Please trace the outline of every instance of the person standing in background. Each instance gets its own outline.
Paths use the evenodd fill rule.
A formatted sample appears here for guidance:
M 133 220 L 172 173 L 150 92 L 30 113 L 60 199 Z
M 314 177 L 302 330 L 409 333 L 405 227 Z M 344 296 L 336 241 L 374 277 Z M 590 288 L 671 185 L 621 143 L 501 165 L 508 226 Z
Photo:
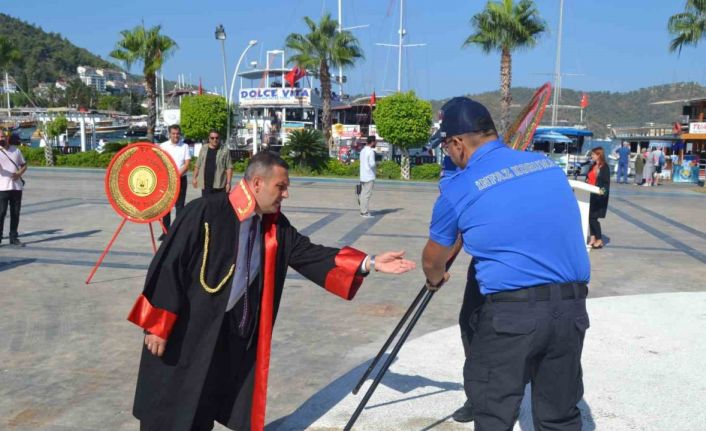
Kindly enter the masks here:
M 617 176 L 616 180 L 618 184 L 622 183 L 627 184 L 628 182 L 628 168 L 630 157 L 630 148 L 628 142 L 623 142 L 621 147 L 617 149 L 618 161 L 618 165 Z
M 20 216 L 22 193 L 24 181 L 21 177 L 26 171 L 27 167 L 25 160 L 17 146 L 20 140 L 18 136 L 9 134 L 2 136 L 2 132 L 0 132 L 0 244 L 2 241 L 4 222 L 8 206 L 10 207 L 10 221 L 9 240 L 11 245 L 22 247 L 25 245 L 18 239 L 18 228 Z
M 160 145 L 160 148 L 168 153 L 173 160 L 177 168 L 180 179 L 180 189 L 178 197 L 175 204 L 176 212 L 176 217 L 180 214 L 184 207 L 187 184 L 187 174 L 191 159 L 188 146 L 181 139 L 181 130 L 179 125 L 171 125 L 169 128 L 169 139 Z M 171 211 L 164 216 L 162 220 L 165 228 L 169 230 L 171 223 Z M 164 232 L 158 239 L 162 241 L 165 237 Z
M 599 218 L 605 218 L 607 212 L 610 184 L 610 171 L 605 158 L 605 154 L 602 147 L 598 147 L 591 150 L 591 156 L 593 163 L 586 178 L 586 182 L 599 188 L 600 194 L 591 194 L 590 202 L 589 217 L 590 238 L 589 245 L 595 249 L 599 249 L 604 246 Z
M 373 217 L 369 212 L 369 203 L 372 196 L 373 188 L 376 177 L 376 166 L 375 153 L 374 149 L 376 144 L 376 140 L 375 136 L 368 136 L 366 145 L 363 148 L 360 153 L 360 181 L 362 186 L 360 200 L 360 215 L 364 218 L 369 218 Z
M 644 155 L 640 152 L 638 147 L 638 151 L 634 162 L 635 170 L 635 185 L 641 185 L 644 180 L 643 175 L 645 164 L 645 160 Z
M 215 193 L 230 192 L 232 175 L 232 168 L 229 149 L 224 145 L 221 146 L 219 132 L 213 128 L 209 133 L 208 144 L 202 146 L 195 164 L 192 181 L 194 188 L 201 189 L 202 197 Z

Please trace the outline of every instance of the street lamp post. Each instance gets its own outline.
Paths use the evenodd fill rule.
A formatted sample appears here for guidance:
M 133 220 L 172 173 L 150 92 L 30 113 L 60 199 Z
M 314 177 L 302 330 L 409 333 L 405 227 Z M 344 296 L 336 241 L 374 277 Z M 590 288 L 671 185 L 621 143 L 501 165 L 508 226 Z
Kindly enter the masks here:
M 244 57 L 247 52 L 251 47 L 255 46 L 259 42 L 256 40 L 250 40 L 245 48 L 241 54 L 236 65 L 232 79 L 228 96 L 227 101 L 229 108 L 233 102 L 233 94 L 235 82 L 238 75 L 239 68 Z
M 219 24 L 216 28 L 215 32 L 215 36 L 216 40 L 220 40 L 221 42 L 222 53 L 223 61 L 224 85 L 223 90 L 224 94 L 224 98 L 226 98 L 227 112 L 227 122 L 226 145 L 229 145 L 230 139 L 230 105 L 225 93 L 227 86 L 227 72 L 225 47 L 226 33 L 224 28 L 222 24 Z

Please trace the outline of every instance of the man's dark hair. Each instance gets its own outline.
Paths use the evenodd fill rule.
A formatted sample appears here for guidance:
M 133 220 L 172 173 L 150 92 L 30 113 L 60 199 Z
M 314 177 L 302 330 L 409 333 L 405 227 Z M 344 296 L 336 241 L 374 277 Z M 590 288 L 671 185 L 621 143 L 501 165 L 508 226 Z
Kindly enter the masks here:
M 269 177 L 272 169 L 275 166 L 280 166 L 288 170 L 289 166 L 278 154 L 271 151 L 261 151 L 250 159 L 249 163 L 244 175 L 246 180 L 251 180 L 255 175 L 259 175 L 263 177 Z
M 18 146 L 21 145 L 21 140 L 18 134 L 11 134 L 9 138 L 9 144 L 12 145 Z
M 373 135 L 371 135 L 367 137 L 367 144 L 370 144 L 376 142 L 376 137 Z
M 177 124 L 173 124 L 168 127 L 169 132 L 171 133 L 171 131 L 175 129 L 181 132 L 181 129 L 179 125 Z
M 209 135 L 213 133 L 215 133 L 219 135 L 220 138 L 220 133 L 217 129 L 213 128 L 209 130 Z

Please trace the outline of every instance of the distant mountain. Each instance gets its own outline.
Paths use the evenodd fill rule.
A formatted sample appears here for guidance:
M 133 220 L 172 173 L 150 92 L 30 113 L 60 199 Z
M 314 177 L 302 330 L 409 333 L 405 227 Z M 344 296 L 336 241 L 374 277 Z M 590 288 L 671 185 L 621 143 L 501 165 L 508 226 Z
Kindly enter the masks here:
M 46 32 L 40 27 L 0 13 L 0 36 L 7 38 L 21 53 L 23 60 L 22 64 L 10 68 L 9 72 L 18 82 L 25 91 L 34 87 L 40 82 L 53 82 L 62 77 L 71 78 L 77 75 L 76 66 L 83 65 L 98 67 L 117 68 L 115 65 L 93 54 L 87 50 L 76 46 L 58 33 Z
M 706 87 L 696 83 L 676 83 L 649 87 L 627 92 L 585 92 L 589 98 L 589 105 L 584 113 L 584 121 L 588 129 L 593 131 L 595 137 L 605 138 L 608 133 L 607 124 L 614 126 L 640 126 L 650 122 L 658 124 L 670 124 L 675 121 L 681 113 L 682 105 L 679 101 L 702 97 L 706 98 Z M 494 118 L 498 118 L 500 110 L 500 92 L 496 91 L 467 95 L 487 106 Z M 513 101 L 510 118 L 514 118 L 522 107 L 529 101 L 535 89 L 519 87 L 511 90 Z M 559 124 L 572 126 L 580 122 L 580 109 L 559 108 L 558 113 Z M 562 89 L 559 105 L 579 106 L 583 92 L 569 89 Z M 548 125 L 551 119 L 551 99 L 541 123 Z M 437 112 L 446 100 L 432 100 L 433 112 Z M 677 101 L 673 103 L 655 105 L 651 104 L 660 101 Z

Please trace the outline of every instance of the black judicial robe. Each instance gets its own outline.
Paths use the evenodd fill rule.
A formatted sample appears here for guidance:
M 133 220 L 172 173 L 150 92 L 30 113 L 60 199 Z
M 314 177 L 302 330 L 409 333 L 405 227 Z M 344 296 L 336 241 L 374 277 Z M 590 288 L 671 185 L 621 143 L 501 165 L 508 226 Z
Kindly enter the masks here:
M 231 194 L 216 194 L 192 201 L 175 222 L 150 265 L 142 295 L 137 300 L 127 320 L 168 341 L 163 357 L 155 357 L 143 346 L 133 411 L 134 416 L 141 420 L 145 430 L 190 430 L 224 317 L 232 283 L 240 223 L 254 210 L 254 200 L 245 181 L 241 182 Z M 264 429 L 267 380 L 272 329 L 279 305 L 286 275 L 289 266 L 307 278 L 337 295 L 349 300 L 353 298 L 364 278 L 357 272 L 366 254 L 349 247 L 339 249 L 313 244 L 293 227 L 282 213 L 263 216 L 263 239 L 261 271 L 259 277 L 260 295 L 251 342 L 242 361 L 234 365 L 244 377 L 229 395 L 230 404 L 216 417 L 217 421 L 234 430 L 260 430 Z

